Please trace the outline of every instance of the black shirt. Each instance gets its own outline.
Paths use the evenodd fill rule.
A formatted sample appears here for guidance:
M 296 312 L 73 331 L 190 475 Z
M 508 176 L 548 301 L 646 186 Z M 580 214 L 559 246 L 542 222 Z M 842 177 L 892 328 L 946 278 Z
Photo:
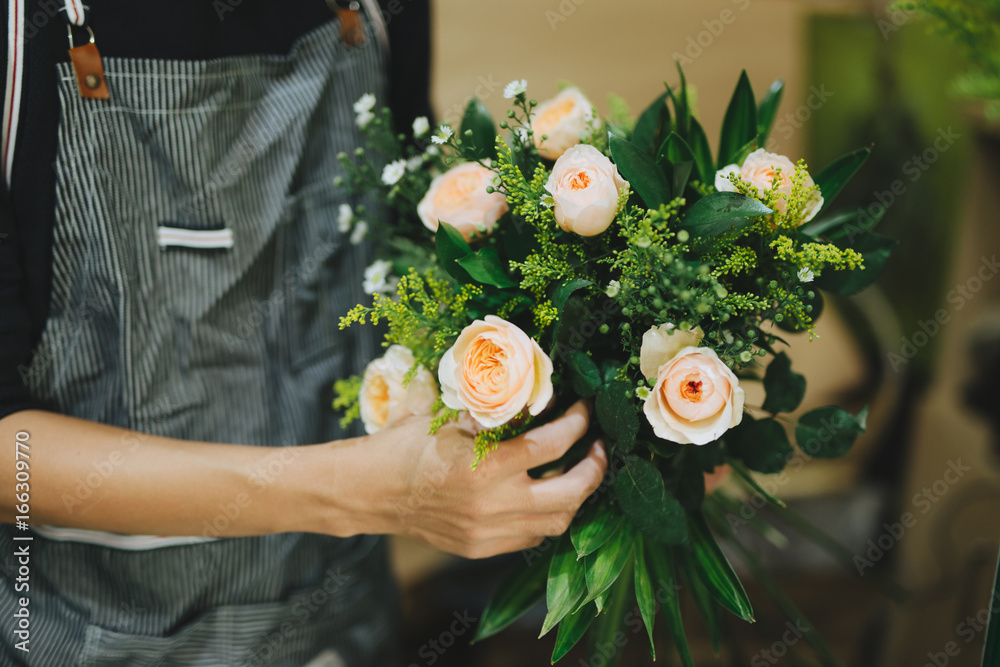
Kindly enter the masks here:
M 4 188 L 0 202 L 0 417 L 28 408 L 45 408 L 30 397 L 24 378 L 48 315 L 52 273 L 52 242 L 55 219 L 55 160 L 59 108 L 56 89 L 56 63 L 69 62 L 66 20 L 63 0 L 27 0 L 24 10 L 24 63 L 21 106 L 10 189 Z M 146 0 L 88 0 L 88 21 L 102 56 L 195 60 L 203 60 L 236 55 L 287 53 L 298 38 L 333 17 L 325 0 L 172 0 L 163 3 Z M 400 131 L 405 131 L 416 116 L 429 116 L 429 0 L 390 0 L 382 5 L 390 43 L 389 98 Z M 7 31 L 0 31 L 0 73 L 6 72 Z M 87 37 L 85 31 L 77 31 L 77 44 Z M 8 14 L 8 2 L 2 2 L 4 20 Z

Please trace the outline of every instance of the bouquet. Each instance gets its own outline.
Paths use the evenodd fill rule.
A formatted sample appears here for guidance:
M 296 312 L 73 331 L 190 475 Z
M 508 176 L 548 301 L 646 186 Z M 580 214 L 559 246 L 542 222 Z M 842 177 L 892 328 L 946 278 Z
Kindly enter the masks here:
M 390 114 L 367 95 L 355 107 L 369 145 L 340 156 L 346 172 L 340 184 L 359 192 L 374 191 L 395 210 L 394 220 L 360 222 L 366 211 L 341 210 L 343 230 L 371 225 L 379 258 L 365 273 L 365 288 L 374 299 L 349 311 L 340 326 L 384 323 L 386 353 L 358 377 L 338 381 L 334 406 L 346 410 L 345 421 L 360 417 L 370 434 L 412 414 L 433 414 L 432 431 L 467 411 L 482 427 L 476 438 L 477 464 L 493 449 L 581 397 L 594 400 L 593 431 L 554 466 L 573 465 L 599 436 L 608 448 L 610 478 L 585 504 L 567 531 L 520 562 L 492 599 L 479 624 L 477 640 L 501 631 L 544 597 L 547 609 L 541 634 L 556 630 L 554 663 L 590 630 L 592 651 L 608 651 L 636 606 L 655 657 L 654 620 L 662 615 L 683 665 L 692 665 L 677 593 L 688 588 L 719 650 L 722 610 L 753 622 L 752 604 L 719 542 L 727 543 L 775 596 L 781 594 L 735 537 L 735 525 L 748 525 L 770 536 L 775 529 L 727 496 L 712 491 L 719 477 L 731 473 L 778 510 L 785 505 L 762 489 L 753 473 L 780 473 L 794 456 L 790 431 L 804 457 L 842 457 L 865 428 L 866 408 L 855 414 L 830 405 L 791 419 L 807 387 L 781 348 L 783 332 L 810 332 L 824 305 L 821 293 L 852 294 L 875 280 L 895 243 L 871 232 L 872 220 L 829 210 L 841 189 L 866 161 L 870 149 L 854 150 L 814 175 L 805 165 L 764 149 L 783 92 L 778 81 L 758 103 L 746 73 L 741 75 L 723 120 L 717 151 L 713 154 L 681 71 L 679 86 L 669 87 L 633 121 L 622 101 L 612 97 L 610 118 L 600 118 L 581 91 L 569 87 L 542 104 L 528 97 L 525 80 L 511 82 L 503 92 L 513 106 L 498 126 L 478 99 L 468 103 L 458 128 L 415 120 L 411 137 L 393 134 Z M 746 406 L 744 387 L 761 382 L 766 395 L 761 406 Z M 805 636 L 827 665 L 834 658 L 810 629 Z M 794 613 L 790 601 L 780 597 L 784 611 Z

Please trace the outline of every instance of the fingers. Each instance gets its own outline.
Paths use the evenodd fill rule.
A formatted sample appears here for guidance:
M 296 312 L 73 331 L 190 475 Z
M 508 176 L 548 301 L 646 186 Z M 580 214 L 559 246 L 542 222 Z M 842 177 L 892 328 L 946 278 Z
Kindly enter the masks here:
M 535 511 L 544 513 L 563 512 L 570 510 L 575 513 L 580 506 L 602 483 L 607 466 L 607 456 L 602 443 L 597 440 L 586 457 L 567 472 L 559 476 L 531 481 L 529 489 L 533 497 Z
M 578 440 L 587 432 L 590 417 L 588 405 L 583 401 L 577 401 L 562 416 L 543 426 L 536 428 L 500 445 L 498 452 L 502 452 L 506 468 L 521 472 L 540 466 L 560 458 Z

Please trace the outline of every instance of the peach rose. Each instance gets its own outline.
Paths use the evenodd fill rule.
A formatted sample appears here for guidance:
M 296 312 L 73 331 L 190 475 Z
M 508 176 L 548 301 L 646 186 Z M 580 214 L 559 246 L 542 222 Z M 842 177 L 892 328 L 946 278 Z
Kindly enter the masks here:
M 582 144 L 569 149 L 556 162 L 544 188 L 553 196 L 555 220 L 563 230 L 576 233 L 582 236 L 595 236 L 605 231 L 613 220 L 617 212 L 619 195 L 630 184 L 622 178 L 614 164 L 602 153 L 591 145 Z
M 421 366 L 407 385 L 403 384 L 404 377 L 416 363 L 409 348 L 393 344 L 384 356 L 370 362 L 365 371 L 359 398 L 361 418 L 368 434 L 393 425 L 408 416 L 430 414 L 438 395 L 438 390 L 432 374 Z
M 418 205 L 417 213 L 427 228 L 436 233 L 440 221 L 444 221 L 459 230 L 467 238 L 471 238 L 478 233 L 491 232 L 498 219 L 509 209 L 505 196 L 498 192 L 488 193 L 486 188 L 492 184 L 494 173 L 476 162 L 466 162 L 451 169 L 433 179 L 429 189 Z
M 652 327 L 644 333 L 640 350 L 640 370 L 648 380 L 656 377 L 661 366 L 674 358 L 682 348 L 699 345 L 704 337 L 704 332 L 699 326 L 690 331 L 677 329 L 673 323 L 666 323 Z
M 538 105 L 532 120 L 533 140 L 541 156 L 554 161 L 561 156 L 570 148 L 580 143 L 585 137 L 593 132 L 596 116 L 592 105 L 576 87 L 564 89 L 555 97 Z
M 767 152 L 765 149 L 758 149 L 748 155 L 741 166 L 734 164 L 726 166 L 716 174 L 715 186 L 717 190 L 734 192 L 736 188 L 727 176 L 732 173 L 736 173 L 763 193 L 771 188 L 775 178 L 779 178 L 778 192 L 782 195 L 775 204 L 778 211 L 785 214 L 787 207 L 787 197 L 791 196 L 792 186 L 791 179 L 795 172 L 795 165 L 787 157 Z M 822 207 L 825 200 L 817 190 L 802 211 L 803 216 L 802 223 L 812 220 Z M 812 177 L 807 175 L 805 185 L 809 187 L 815 186 Z M 776 172 L 780 168 L 780 175 Z
M 644 402 L 644 412 L 656 435 L 660 438 L 681 444 L 703 445 L 718 439 L 724 432 L 741 422 L 744 399 L 744 393 L 735 375 L 711 348 L 690 346 L 680 349 L 673 358 L 659 367 L 656 377 L 656 384 Z
M 553 370 L 552 362 L 535 341 L 514 325 L 496 316 L 487 315 L 484 320 L 477 320 L 463 330 L 453 346 L 444 355 L 438 368 L 444 404 L 453 409 L 466 410 L 484 427 L 492 428 L 505 424 L 527 408 L 531 415 L 537 415 L 545 408 L 554 393 L 551 378 Z

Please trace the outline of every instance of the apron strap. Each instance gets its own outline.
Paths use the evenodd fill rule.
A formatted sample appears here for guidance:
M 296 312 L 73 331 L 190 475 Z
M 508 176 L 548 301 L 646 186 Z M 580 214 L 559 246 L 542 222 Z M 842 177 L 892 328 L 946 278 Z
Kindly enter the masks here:
M 65 11 L 69 22 L 76 26 L 83 27 L 86 22 L 86 9 L 81 0 L 64 0 L 65 4 Z

